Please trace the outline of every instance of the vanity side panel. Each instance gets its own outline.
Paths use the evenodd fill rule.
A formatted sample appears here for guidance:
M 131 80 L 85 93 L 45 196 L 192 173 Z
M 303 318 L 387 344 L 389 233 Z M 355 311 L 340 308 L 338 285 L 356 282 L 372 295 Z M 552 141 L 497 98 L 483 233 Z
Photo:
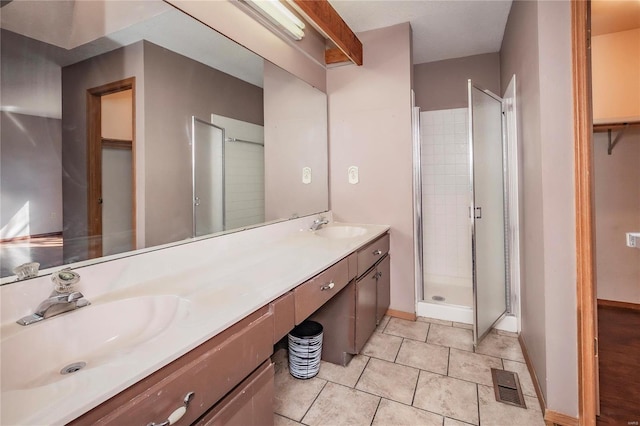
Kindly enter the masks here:
M 273 314 L 274 318 L 273 343 L 276 343 L 289 333 L 295 326 L 295 314 L 294 296 L 293 292 L 289 292 L 274 301 L 270 305 L 270 310 Z

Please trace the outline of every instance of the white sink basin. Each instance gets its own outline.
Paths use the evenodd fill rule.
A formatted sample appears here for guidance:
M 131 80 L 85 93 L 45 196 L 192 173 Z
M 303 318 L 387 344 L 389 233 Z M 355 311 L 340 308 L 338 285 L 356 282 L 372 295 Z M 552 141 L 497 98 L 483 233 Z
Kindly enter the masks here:
M 157 336 L 167 329 L 176 315 L 180 297 L 171 295 L 149 296 L 120 300 L 99 305 L 92 305 L 24 327 L 20 332 L 6 339 L 1 341 L 1 388 L 2 392 L 40 387 L 69 377 L 74 374 L 82 374 L 82 368 L 75 373 L 61 374 L 61 370 L 74 363 L 86 363 L 83 369 L 90 369 L 109 362 L 128 353 L 137 346 L 144 343 Z
M 357 226 L 347 225 L 330 225 L 315 231 L 315 235 L 326 238 L 335 239 L 343 239 L 357 237 L 365 234 L 367 231 L 365 228 Z

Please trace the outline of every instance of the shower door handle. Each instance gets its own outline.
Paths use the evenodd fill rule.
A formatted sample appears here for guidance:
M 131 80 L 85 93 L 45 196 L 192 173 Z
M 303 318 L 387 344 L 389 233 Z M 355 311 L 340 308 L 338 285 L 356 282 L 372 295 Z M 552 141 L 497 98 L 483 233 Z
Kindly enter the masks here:
M 481 219 L 482 217 L 482 208 L 480 207 L 475 207 L 474 209 L 475 213 L 474 218 L 477 219 Z M 471 219 L 471 210 L 472 210 L 470 206 L 469 208 L 469 216 Z

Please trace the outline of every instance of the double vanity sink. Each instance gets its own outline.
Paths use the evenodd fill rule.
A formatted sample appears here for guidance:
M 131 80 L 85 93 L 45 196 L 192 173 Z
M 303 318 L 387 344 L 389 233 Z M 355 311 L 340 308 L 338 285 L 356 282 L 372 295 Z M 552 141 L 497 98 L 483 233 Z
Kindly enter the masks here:
M 207 264 L 185 270 L 171 277 L 140 282 L 91 298 L 90 282 L 79 283 L 92 305 L 26 326 L 10 323 L 2 324 L 1 358 L 2 370 L 1 392 L 2 424 L 64 424 L 70 422 L 196 348 L 261 310 L 277 299 L 292 294 L 292 290 L 341 261 L 346 265 L 347 257 L 354 258 L 356 251 L 387 232 L 388 226 L 332 223 L 314 231 L 306 229 L 289 233 L 272 241 L 251 244 L 251 250 L 240 256 L 238 251 L 228 250 L 226 257 L 218 255 Z M 217 244 L 213 240 L 195 244 Z

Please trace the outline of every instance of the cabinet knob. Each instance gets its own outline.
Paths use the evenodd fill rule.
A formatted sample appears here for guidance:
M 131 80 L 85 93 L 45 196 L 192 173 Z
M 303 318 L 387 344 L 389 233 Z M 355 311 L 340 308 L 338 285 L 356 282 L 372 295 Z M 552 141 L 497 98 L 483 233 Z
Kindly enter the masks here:
M 190 401 L 195 394 L 194 392 L 190 392 L 185 395 L 183 402 L 183 405 L 174 410 L 165 421 L 161 423 L 157 423 L 153 422 L 147 424 L 147 426 L 169 426 L 174 424 L 180 420 L 184 415 L 189 405 Z
M 382 251 L 378 249 L 374 251 L 373 254 L 376 255 L 381 255 L 382 253 Z
M 323 291 L 333 289 L 335 285 L 334 282 L 331 282 L 327 284 L 320 287 L 320 290 Z

